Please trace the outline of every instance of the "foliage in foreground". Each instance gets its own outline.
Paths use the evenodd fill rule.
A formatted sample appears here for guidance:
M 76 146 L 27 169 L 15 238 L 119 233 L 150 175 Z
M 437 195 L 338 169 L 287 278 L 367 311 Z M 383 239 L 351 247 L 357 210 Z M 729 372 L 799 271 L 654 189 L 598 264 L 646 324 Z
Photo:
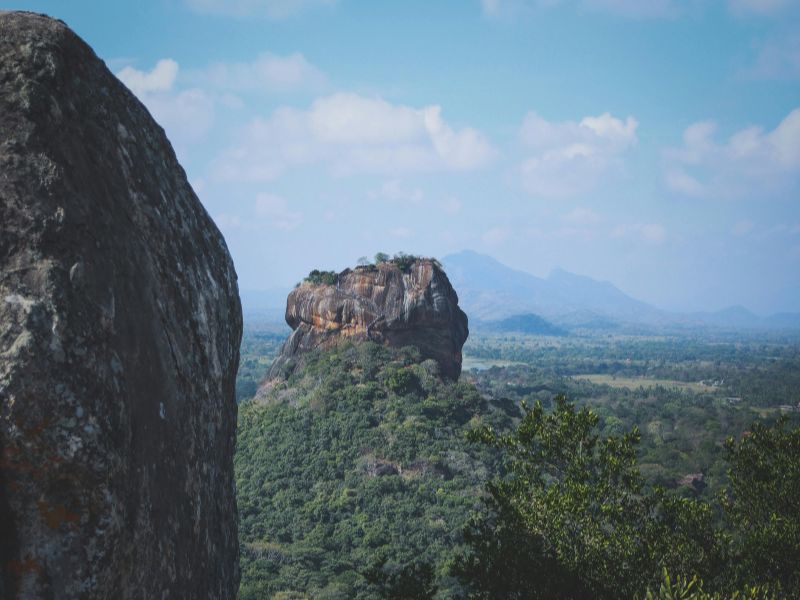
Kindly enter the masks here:
M 630 598 L 647 590 L 650 598 L 690 598 L 741 597 L 745 598 L 790 597 L 800 592 L 796 565 L 800 552 L 800 429 L 788 430 L 783 420 L 772 428 L 757 424 L 739 444 L 728 441 L 731 488 L 721 504 L 669 495 L 662 489 L 646 490 L 637 469 L 635 445 L 639 440 L 638 430 L 601 439 L 595 432 L 599 417 L 588 408 L 578 410 L 560 395 L 552 413 L 546 413 L 539 403 L 527 411 L 514 433 L 501 435 L 486 427 L 471 433 L 471 437 L 499 450 L 507 462 L 508 475 L 489 482 L 485 511 L 474 518 L 465 535 L 471 549 L 456 561 L 454 571 L 469 585 L 475 598 Z M 723 528 L 716 525 L 715 511 L 724 510 Z M 710 582 L 704 590 L 702 580 Z
M 720 557 L 709 507 L 695 500 L 668 496 L 661 488 L 646 494 L 636 463 L 637 431 L 602 439 L 594 432 L 599 417 L 589 409 L 577 410 L 561 395 L 552 413 L 546 413 L 539 403 L 527 411 L 515 433 L 500 435 L 489 429 L 480 430 L 471 436 L 499 449 L 508 462 L 509 476 L 488 485 L 490 516 L 477 519 L 468 535 L 475 552 L 461 560 L 457 570 L 474 588 L 490 598 L 607 598 L 630 597 L 651 584 L 665 563 L 681 573 L 707 575 Z M 517 548 L 526 548 L 523 556 Z
M 672 578 L 666 568 L 663 572 L 661 584 L 655 591 L 649 588 L 642 598 L 644 600 L 777 600 L 777 596 L 769 590 L 769 586 L 754 586 L 724 594 L 717 592 L 709 592 L 705 590 L 703 581 L 696 576 L 689 579 L 680 576 Z
M 723 502 L 726 510 L 727 525 L 733 535 L 732 578 L 744 584 L 769 583 L 788 594 L 800 596 L 800 427 L 790 429 L 784 416 L 772 428 L 756 422 L 737 444 L 731 437 L 726 443 L 731 484 L 730 489 Z
M 541 585 L 565 584 L 559 597 L 581 597 L 588 587 L 573 575 L 609 572 L 618 579 L 601 584 L 590 596 L 657 598 L 750 599 L 797 597 L 798 515 L 800 453 L 796 420 L 771 426 L 748 425 L 755 412 L 688 391 L 662 389 L 616 390 L 550 374 L 540 356 L 537 368 L 490 369 L 475 377 L 486 401 L 469 384 L 442 385 L 435 376 L 435 363 L 420 363 L 413 350 L 394 352 L 370 345 L 340 348 L 313 356 L 310 367 L 256 402 L 242 404 L 237 475 L 240 499 L 243 581 L 241 598 L 445 598 L 469 595 L 497 597 L 535 597 Z M 542 538 L 532 535 L 513 502 L 499 503 L 487 492 L 487 503 L 465 532 L 472 549 L 464 552 L 462 529 L 469 513 L 480 506 L 483 482 L 496 475 L 501 483 L 513 479 L 512 470 L 503 478 L 498 446 L 463 444 L 463 433 L 488 423 L 499 436 L 508 431 L 518 402 L 542 399 L 546 417 L 558 391 L 572 394 L 597 413 L 598 425 L 582 430 L 595 437 L 594 450 L 609 457 L 607 436 L 615 436 L 622 459 L 612 470 L 579 452 L 585 464 L 597 467 L 588 478 L 589 491 L 573 485 L 605 522 L 605 527 L 588 527 L 563 509 L 579 510 L 581 502 L 553 502 L 548 509 L 574 529 L 561 548 L 573 549 L 572 566 L 543 552 Z M 656 523 L 682 522 L 689 545 L 698 531 L 708 528 L 708 560 L 693 547 L 688 554 L 659 550 L 656 525 L 650 524 L 638 531 L 625 520 L 641 514 L 647 496 Z M 638 547 L 673 558 L 637 557 L 633 564 L 652 564 L 646 575 L 606 558 L 602 536 L 627 531 Z M 639 493 L 601 493 L 604 473 L 623 473 L 641 470 L 647 482 Z M 791 396 L 774 361 L 766 361 L 763 377 L 777 382 L 759 387 L 760 404 L 771 406 Z M 703 491 L 682 487 L 666 492 L 651 488 L 656 483 L 675 486 L 676 476 L 699 470 L 711 484 Z M 255 382 L 264 354 L 279 341 L 258 338 L 250 372 Z M 447 573 L 456 554 L 458 567 L 471 567 L 461 584 Z M 472 580 L 494 576 L 495 596 Z M 622 451 L 626 437 L 638 451 L 638 464 Z M 625 557 L 625 548 L 612 541 L 607 544 L 608 554 Z M 544 483 L 553 485 L 560 471 L 544 469 Z M 662 526 L 664 545 L 674 543 L 671 528 Z M 643 441 L 625 430 L 641 423 Z M 706 374 L 669 375 L 692 381 Z M 604 498 L 613 506 L 602 511 L 596 503 Z M 580 420 L 575 409 L 571 429 Z M 738 441 L 721 442 L 733 433 Z M 768 400 L 772 389 L 780 400 Z

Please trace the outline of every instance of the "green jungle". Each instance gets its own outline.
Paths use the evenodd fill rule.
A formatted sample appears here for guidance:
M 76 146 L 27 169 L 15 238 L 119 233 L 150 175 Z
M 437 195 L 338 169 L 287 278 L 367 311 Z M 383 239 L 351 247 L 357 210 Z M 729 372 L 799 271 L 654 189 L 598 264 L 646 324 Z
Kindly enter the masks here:
M 423 361 L 414 347 L 392 350 L 372 343 L 346 344 L 311 354 L 306 365 L 287 381 L 258 387 L 285 334 L 253 328 L 245 331 L 236 393 L 240 402 L 236 468 L 242 571 L 240 598 L 699 598 L 791 598 L 800 593 L 800 354 L 798 340 L 785 336 L 619 336 L 587 331 L 556 337 L 509 332 L 472 332 L 463 352 L 465 369 L 457 383 L 441 380 L 435 361 Z

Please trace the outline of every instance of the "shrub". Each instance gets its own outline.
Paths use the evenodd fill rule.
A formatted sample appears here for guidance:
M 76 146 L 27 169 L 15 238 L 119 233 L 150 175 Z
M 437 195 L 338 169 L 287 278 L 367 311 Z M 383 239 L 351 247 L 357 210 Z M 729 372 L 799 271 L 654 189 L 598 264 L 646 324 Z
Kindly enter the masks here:
M 314 268 L 304 280 L 306 282 L 314 284 L 335 285 L 338 281 L 339 274 L 334 271 L 321 271 Z

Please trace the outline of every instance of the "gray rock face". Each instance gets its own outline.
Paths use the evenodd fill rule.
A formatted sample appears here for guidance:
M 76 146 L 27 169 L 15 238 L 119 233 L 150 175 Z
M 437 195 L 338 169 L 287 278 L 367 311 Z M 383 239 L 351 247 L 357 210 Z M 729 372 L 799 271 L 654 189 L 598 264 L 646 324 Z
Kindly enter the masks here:
M 31 13 L 0 13 L 0 598 L 233 598 L 239 585 L 237 523 L 232 465 L 236 416 L 234 386 L 242 324 L 235 272 L 223 238 L 195 196 L 160 126 L 85 44 L 61 22 Z
M 268 380 L 278 378 L 289 373 L 301 363 L 304 354 L 318 347 L 329 347 L 344 339 L 359 341 L 368 340 L 394 347 L 413 345 L 419 348 L 422 357 L 437 360 L 442 376 L 457 380 L 460 374 L 462 359 L 461 349 L 468 336 L 467 316 L 458 306 L 458 298 L 445 273 L 433 260 L 417 260 L 405 272 L 391 262 L 369 267 L 361 267 L 340 273 L 336 285 L 302 283 L 290 293 L 287 300 L 286 320 L 293 331 L 267 375 Z

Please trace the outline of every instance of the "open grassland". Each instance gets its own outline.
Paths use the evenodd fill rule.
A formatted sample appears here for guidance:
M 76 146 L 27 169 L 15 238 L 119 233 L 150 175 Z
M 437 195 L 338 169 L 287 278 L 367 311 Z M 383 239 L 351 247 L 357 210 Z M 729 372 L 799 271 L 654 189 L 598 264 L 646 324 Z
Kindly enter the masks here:
M 719 388 L 699 382 L 690 382 L 667 379 L 660 379 L 644 377 L 623 377 L 606 374 L 586 374 L 584 375 L 575 375 L 573 379 L 578 379 L 585 380 L 597 385 L 607 385 L 611 387 L 633 390 L 641 388 L 655 387 L 659 386 L 669 388 L 675 388 L 693 391 L 696 393 L 712 393 Z
M 481 370 L 488 369 L 495 366 L 500 367 L 506 367 L 523 363 L 509 360 L 480 358 L 468 356 L 464 356 L 462 364 L 462 370 L 467 371 L 474 369 Z

